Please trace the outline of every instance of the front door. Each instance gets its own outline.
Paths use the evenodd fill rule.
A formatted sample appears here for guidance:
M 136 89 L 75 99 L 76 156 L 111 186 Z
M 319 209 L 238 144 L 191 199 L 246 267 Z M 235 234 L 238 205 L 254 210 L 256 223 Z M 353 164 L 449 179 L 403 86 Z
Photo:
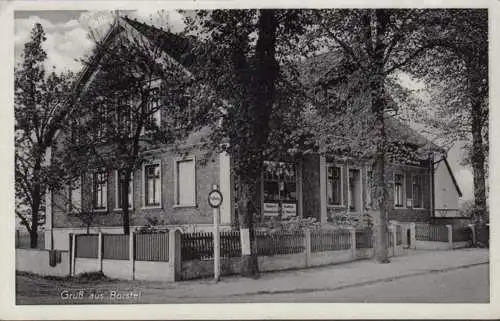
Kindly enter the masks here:
M 296 164 L 291 162 L 284 162 L 264 161 L 263 178 L 263 213 L 265 218 L 273 217 L 282 218 L 292 217 L 297 215 L 297 177 Z

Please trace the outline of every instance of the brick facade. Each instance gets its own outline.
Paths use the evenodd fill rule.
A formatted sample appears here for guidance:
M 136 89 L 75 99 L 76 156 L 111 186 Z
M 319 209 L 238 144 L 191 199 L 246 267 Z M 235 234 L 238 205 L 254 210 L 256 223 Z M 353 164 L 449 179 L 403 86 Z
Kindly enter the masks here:
M 180 155 L 172 151 L 160 151 L 152 153 L 148 159 L 161 162 L 161 208 L 144 208 L 143 177 L 142 168 L 135 171 L 133 178 L 133 207 L 130 211 L 130 226 L 141 226 L 148 223 L 148 218 L 155 218 L 169 225 L 200 224 L 212 224 L 212 211 L 207 202 L 206 198 L 214 183 L 219 185 L 219 157 L 213 157 L 207 161 L 203 161 L 204 153 L 197 149 L 193 149 L 186 154 L 195 157 L 196 206 L 179 206 L 175 204 L 175 187 L 174 176 L 176 160 Z M 96 212 L 92 226 L 122 226 L 122 218 L 121 209 L 115 209 L 116 193 L 115 187 L 116 177 L 114 173 L 109 174 L 107 186 L 107 210 L 103 212 Z M 64 204 L 67 197 L 58 193 L 53 193 L 53 228 L 86 226 L 77 215 L 71 214 L 62 206 L 56 204 Z M 86 206 L 90 205 L 91 187 L 84 179 L 82 186 L 82 203 Z

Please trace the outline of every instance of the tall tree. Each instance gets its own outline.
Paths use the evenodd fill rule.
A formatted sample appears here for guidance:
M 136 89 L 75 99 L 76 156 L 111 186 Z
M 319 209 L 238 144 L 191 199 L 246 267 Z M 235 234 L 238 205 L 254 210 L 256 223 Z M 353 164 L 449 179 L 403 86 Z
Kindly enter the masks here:
M 367 9 L 353 10 L 340 9 L 315 11 L 317 27 L 312 32 L 312 39 L 323 42 L 326 50 L 340 50 L 345 58 L 343 64 L 347 68 L 345 73 L 351 85 L 347 86 L 345 98 L 336 99 L 345 102 L 365 89 L 369 94 L 365 101 L 358 104 L 347 104 L 348 113 L 344 112 L 339 115 L 340 123 L 354 124 L 358 127 L 365 126 L 358 131 L 340 131 L 341 143 L 349 152 L 363 156 L 370 152 L 374 159 L 374 201 L 377 206 L 379 213 L 375 221 L 375 258 L 382 263 L 389 262 L 387 247 L 387 223 L 388 205 L 387 198 L 388 188 L 385 171 L 388 157 L 401 154 L 398 147 L 404 147 L 403 152 L 410 150 L 402 144 L 391 143 L 388 139 L 386 123 L 388 115 L 386 111 L 394 109 L 388 96 L 388 88 L 393 80 L 393 73 L 418 57 L 435 44 L 426 37 L 426 30 L 429 26 L 429 20 L 440 15 L 439 10 L 407 9 Z M 328 79 L 339 81 L 343 77 L 332 77 L 327 74 L 324 81 L 325 86 L 329 86 Z M 360 118 L 362 114 L 365 121 L 353 121 L 353 117 Z M 338 150 L 338 141 L 332 146 Z M 368 109 L 359 107 L 367 104 Z M 356 146 L 353 141 L 362 142 Z M 351 139 L 354 133 L 356 139 Z M 328 141 L 324 144 L 329 145 Z
M 466 161 L 472 164 L 474 184 L 474 200 L 475 204 L 474 219 L 480 223 L 487 217 L 486 194 L 486 187 L 488 144 L 488 95 L 489 91 L 488 70 L 488 9 L 448 9 L 442 11 L 439 23 L 440 27 L 433 30 L 428 30 L 428 37 L 437 45 L 406 68 L 409 72 L 423 80 L 431 90 L 431 98 L 436 111 L 437 119 L 427 119 L 426 124 L 437 130 L 440 135 L 451 140 L 462 140 L 467 141 L 466 148 L 467 152 Z
M 31 39 L 25 44 L 21 64 L 15 68 L 15 97 L 14 101 L 15 119 L 15 180 L 16 202 L 16 214 L 30 234 L 30 247 L 35 248 L 38 242 L 37 233 L 39 225 L 44 216 L 45 200 L 45 194 L 48 188 L 59 186 L 64 176 L 60 160 L 56 159 L 49 160 L 49 154 L 55 143 L 54 138 L 58 130 L 62 128 L 65 116 L 68 112 L 68 102 L 71 98 L 73 76 L 69 73 L 59 75 L 54 72 L 47 74 L 44 65 L 47 55 L 42 46 L 46 38 L 45 33 L 41 24 L 36 23 L 31 32 Z
M 226 10 L 198 11 L 186 19 L 188 31 L 198 35 L 199 41 L 194 51 L 199 63 L 193 70 L 196 80 L 208 84 L 214 93 L 215 100 L 222 98 L 222 103 L 214 103 L 220 111 L 217 121 L 211 124 L 212 131 L 206 145 L 219 152 L 227 152 L 232 158 L 232 168 L 236 183 L 237 205 L 237 217 L 241 232 L 242 250 L 241 273 L 245 276 L 258 276 L 258 271 L 254 227 L 260 212 L 260 179 L 264 160 L 273 154 L 270 142 L 270 137 L 280 121 L 284 106 L 281 102 L 289 102 L 292 107 L 296 102 L 291 101 L 289 92 L 285 93 L 285 89 L 296 86 L 296 76 L 284 67 L 290 56 L 290 50 L 297 42 L 296 38 L 302 31 L 307 22 L 304 12 L 296 10 Z

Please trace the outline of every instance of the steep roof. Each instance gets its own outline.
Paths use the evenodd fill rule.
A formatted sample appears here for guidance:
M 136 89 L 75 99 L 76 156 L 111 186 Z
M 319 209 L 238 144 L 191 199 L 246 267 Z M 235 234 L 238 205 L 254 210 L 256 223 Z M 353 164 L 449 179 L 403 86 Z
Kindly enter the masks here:
M 196 55 L 194 52 L 195 45 L 197 41 L 195 37 L 175 34 L 167 30 L 159 29 L 147 24 L 125 16 L 119 18 L 132 27 L 162 49 L 167 54 L 188 70 L 194 68 L 196 64 Z M 342 80 L 347 74 L 351 73 L 355 70 L 354 65 L 346 59 L 341 50 L 335 50 L 311 57 L 299 64 L 298 69 L 300 73 L 300 79 L 305 85 L 309 84 L 320 85 Z M 442 152 L 442 148 L 434 144 L 418 133 L 409 126 L 394 117 L 388 117 L 386 123 L 387 132 L 390 137 L 405 141 L 422 149 Z M 90 70 L 84 70 L 81 80 L 88 79 Z M 106 37 L 111 39 L 117 30 L 113 27 Z M 395 105 L 394 100 L 388 94 L 387 99 L 389 105 Z
M 308 59 L 300 63 L 298 69 L 301 75 L 300 80 L 306 86 L 316 87 L 329 86 L 334 86 L 340 82 L 346 80 L 348 75 L 355 71 L 356 67 L 346 57 L 341 49 L 331 51 L 319 54 Z M 394 117 L 385 117 L 386 131 L 389 137 L 395 140 L 399 140 L 404 141 L 426 151 L 434 151 L 443 152 L 443 149 L 427 139 L 402 121 Z M 397 104 L 390 94 L 386 93 L 386 104 L 393 110 L 397 109 Z

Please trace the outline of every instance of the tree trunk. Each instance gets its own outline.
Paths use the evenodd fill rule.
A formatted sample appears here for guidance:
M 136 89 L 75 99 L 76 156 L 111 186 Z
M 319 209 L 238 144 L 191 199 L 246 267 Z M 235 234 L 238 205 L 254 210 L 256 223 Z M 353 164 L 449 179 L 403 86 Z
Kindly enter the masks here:
M 481 93 L 481 78 L 478 72 L 472 67 L 470 71 L 471 101 L 471 119 L 472 143 L 473 141 L 471 160 L 473 171 L 474 199 L 475 203 L 475 209 L 473 214 L 473 218 L 475 222 L 480 224 L 484 223 L 487 211 L 486 198 L 485 164 L 485 158 L 482 131 L 484 122 L 483 111 L 483 101 L 484 93 Z
M 238 204 L 240 228 L 241 247 L 242 251 L 240 267 L 241 276 L 259 278 L 258 258 L 254 231 L 254 220 L 257 214 L 257 207 L 255 205 L 256 200 L 258 197 L 256 189 L 256 183 L 252 183 L 249 179 L 240 176 L 238 187 Z
M 275 56 L 277 21 L 274 10 L 264 9 L 260 11 L 258 25 L 258 39 L 256 44 L 255 63 L 255 72 L 249 85 L 248 91 L 249 95 L 247 109 L 243 111 L 245 121 L 250 122 L 246 138 L 246 143 L 240 145 L 241 152 L 239 156 L 245 158 L 239 160 L 240 164 L 239 173 L 239 198 L 238 205 L 239 213 L 242 251 L 241 266 L 241 276 L 258 277 L 259 273 L 254 232 L 254 220 L 260 209 L 260 178 L 269 131 L 269 121 L 274 102 L 276 81 L 279 71 Z
M 32 203 L 31 212 L 32 210 L 31 217 L 32 219 L 30 235 L 30 248 L 37 248 L 38 244 L 38 236 L 39 214 L 40 206 L 42 198 L 41 191 L 42 190 L 39 182 L 35 181 L 32 192 Z M 35 160 L 33 175 L 35 180 L 39 179 L 39 174 L 41 170 L 41 159 L 39 158 Z
M 371 94 L 371 106 L 372 112 L 375 117 L 375 127 L 376 131 L 375 136 L 376 151 L 375 156 L 376 180 L 377 184 L 377 203 L 379 212 L 379 216 L 375 225 L 375 258 L 380 263 L 389 263 L 388 255 L 387 214 L 388 216 L 387 199 L 387 187 L 385 174 L 386 164 L 386 158 L 387 138 L 385 130 L 384 112 L 386 108 L 385 91 L 384 84 L 385 80 L 384 69 L 384 51 L 385 47 L 381 38 L 384 33 L 387 16 L 384 10 L 377 9 L 375 12 L 376 16 L 376 32 L 377 36 L 374 41 L 375 47 L 371 56 L 370 84 Z M 373 46 L 370 40 L 368 46 Z M 371 26 L 370 19 L 367 24 Z
M 118 173 L 119 176 L 124 175 L 123 179 L 122 181 L 120 177 L 118 177 L 118 179 L 123 185 L 121 189 L 121 206 L 123 214 L 123 232 L 126 236 L 130 234 L 130 222 L 129 211 L 128 196 L 129 190 L 130 176 L 131 170 L 128 169 Z

